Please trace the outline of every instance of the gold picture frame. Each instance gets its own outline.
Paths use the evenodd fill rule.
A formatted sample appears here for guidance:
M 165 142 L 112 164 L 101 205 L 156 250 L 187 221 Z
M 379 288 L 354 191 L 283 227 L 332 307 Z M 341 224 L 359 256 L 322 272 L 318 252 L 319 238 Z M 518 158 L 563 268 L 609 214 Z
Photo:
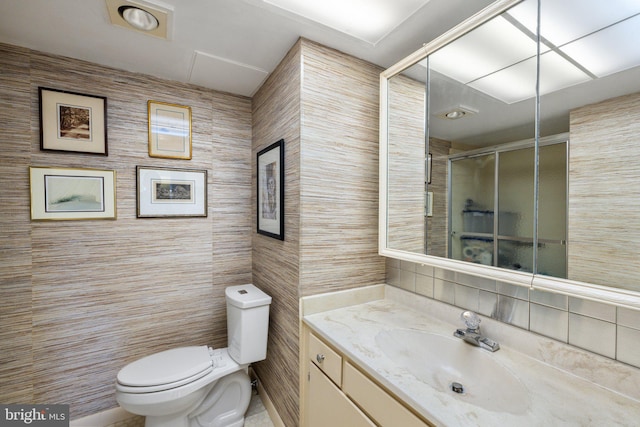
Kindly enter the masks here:
M 78 168 L 39 167 L 29 167 L 30 175 L 31 221 L 116 219 L 117 215 L 116 202 L 116 170 L 105 170 Z
M 152 157 L 189 160 L 192 158 L 192 138 L 191 115 L 191 107 L 156 101 L 148 100 L 148 124 L 149 146 L 149 156 Z
M 41 150 L 103 155 L 108 156 L 107 137 L 106 97 L 90 95 L 39 87 L 40 121 L 40 136 Z

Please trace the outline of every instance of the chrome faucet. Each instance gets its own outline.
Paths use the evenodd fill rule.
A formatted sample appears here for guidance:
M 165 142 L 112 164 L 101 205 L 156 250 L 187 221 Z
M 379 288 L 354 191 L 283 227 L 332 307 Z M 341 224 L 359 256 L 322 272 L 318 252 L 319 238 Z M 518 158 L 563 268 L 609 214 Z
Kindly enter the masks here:
M 454 336 L 462 339 L 471 344 L 493 352 L 494 352 L 500 349 L 499 343 L 481 335 L 480 326 L 481 319 L 477 314 L 471 311 L 466 311 L 461 314 L 460 318 L 465 323 L 466 329 L 457 329 L 453 334 Z

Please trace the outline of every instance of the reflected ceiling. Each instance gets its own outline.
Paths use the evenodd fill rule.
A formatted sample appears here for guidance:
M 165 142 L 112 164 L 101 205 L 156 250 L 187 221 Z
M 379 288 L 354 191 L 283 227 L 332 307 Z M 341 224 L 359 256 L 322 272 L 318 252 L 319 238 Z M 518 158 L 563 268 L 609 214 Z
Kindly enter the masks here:
M 640 2 L 623 0 L 606 2 L 592 0 L 588 1 L 569 0 L 560 2 L 552 1 L 543 2 L 541 10 L 541 72 L 540 91 L 543 95 L 640 65 L 640 43 L 629 41 L 640 40 Z M 524 2 L 432 55 L 429 60 L 432 69 L 508 104 L 515 103 L 535 96 L 535 86 L 529 82 L 535 81 L 536 69 L 536 2 Z M 585 16 L 580 19 L 576 18 L 576 13 Z
M 537 0 L 526 0 L 507 12 L 430 55 L 428 61 L 430 68 L 430 136 L 475 148 L 532 138 L 534 132 L 532 121 L 535 109 L 536 43 Z M 572 109 L 611 97 L 640 91 L 640 21 L 640 2 L 636 0 L 617 0 L 606 2 L 595 0 L 543 0 L 541 8 L 541 58 L 540 62 L 541 122 L 540 137 L 568 131 L 568 112 Z M 461 106 L 475 112 L 456 120 L 443 119 L 443 114 Z M 425 80 L 427 59 L 405 74 Z

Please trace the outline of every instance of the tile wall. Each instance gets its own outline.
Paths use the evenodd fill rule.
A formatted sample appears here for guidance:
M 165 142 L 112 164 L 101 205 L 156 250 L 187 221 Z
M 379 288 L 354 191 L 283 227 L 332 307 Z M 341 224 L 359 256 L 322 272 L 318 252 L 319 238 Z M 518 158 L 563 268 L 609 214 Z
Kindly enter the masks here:
M 253 220 L 251 190 L 251 99 L 205 89 L 0 43 L 0 269 L 0 403 L 70 404 L 71 420 L 116 407 L 114 382 L 119 369 L 141 356 L 183 345 L 226 345 L 226 310 L 224 287 L 251 282 L 251 240 Z M 64 221 L 34 222 L 30 220 L 29 165 L 116 170 L 117 219 L 105 221 Z M 107 97 L 108 156 L 40 150 L 38 86 Z M 136 218 L 136 169 L 136 165 L 208 170 L 208 216 L 204 218 Z M 149 158 L 148 151 L 147 103 L 149 99 L 191 106 L 193 159 L 187 160 Z
M 285 240 L 281 241 L 254 233 L 252 251 L 253 283 L 274 297 L 271 312 L 267 360 L 256 365 L 256 370 L 284 423 L 291 426 L 298 425 L 299 407 L 299 297 L 384 282 L 386 261 L 378 255 L 377 237 L 378 213 L 378 145 L 379 74 L 382 68 L 305 39 L 299 39 L 253 98 L 253 159 L 258 151 L 281 138 L 285 139 Z
M 517 286 L 493 280 L 475 277 L 446 270 L 393 259 L 387 259 L 387 283 L 409 291 L 494 318 L 503 322 L 640 368 L 640 311 L 628 309 L 582 299 Z

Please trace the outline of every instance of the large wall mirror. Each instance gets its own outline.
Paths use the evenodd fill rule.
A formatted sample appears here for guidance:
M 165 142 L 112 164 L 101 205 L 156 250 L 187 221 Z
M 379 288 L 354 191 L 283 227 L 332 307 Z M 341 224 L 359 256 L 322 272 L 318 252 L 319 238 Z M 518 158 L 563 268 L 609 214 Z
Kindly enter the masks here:
M 618 0 L 604 3 L 596 0 L 499 0 L 381 74 L 380 255 L 441 267 L 518 284 L 636 308 L 640 307 L 640 108 L 640 3 Z

